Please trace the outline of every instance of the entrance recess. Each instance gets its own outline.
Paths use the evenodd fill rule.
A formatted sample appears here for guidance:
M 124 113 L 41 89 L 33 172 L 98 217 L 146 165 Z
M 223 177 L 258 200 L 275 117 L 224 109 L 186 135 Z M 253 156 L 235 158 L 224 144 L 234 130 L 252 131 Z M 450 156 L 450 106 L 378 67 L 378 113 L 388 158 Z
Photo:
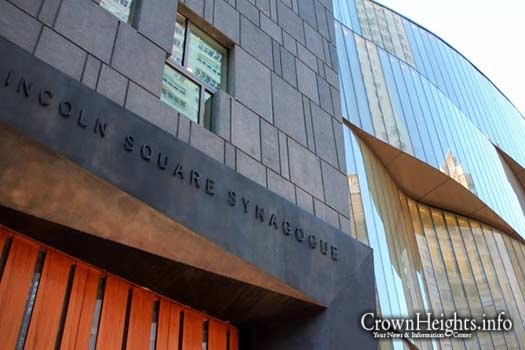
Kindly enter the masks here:
M 0 226 L 0 335 L 3 350 L 116 350 L 238 350 L 238 332 L 235 327 L 162 297 L 101 270 L 82 262 Z

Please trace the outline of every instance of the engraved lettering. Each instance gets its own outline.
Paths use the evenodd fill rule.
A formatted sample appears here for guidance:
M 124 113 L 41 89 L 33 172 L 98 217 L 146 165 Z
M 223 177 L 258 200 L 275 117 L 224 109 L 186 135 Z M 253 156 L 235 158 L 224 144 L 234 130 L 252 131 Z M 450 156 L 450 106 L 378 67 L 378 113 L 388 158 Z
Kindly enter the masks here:
M 141 156 L 144 160 L 149 161 L 151 160 L 153 153 L 153 152 L 150 146 L 146 144 L 142 145 L 140 152 L 141 154 Z
M 282 224 L 282 229 L 284 234 L 288 236 L 290 235 L 292 231 L 290 222 L 286 220 L 284 220 Z
M 71 114 L 72 110 L 72 106 L 70 102 L 66 101 L 63 101 L 59 106 L 59 112 L 61 116 L 65 118 L 69 118 Z
M 39 94 L 39 101 L 40 105 L 45 106 L 46 106 L 50 105 L 53 94 L 48 90 L 41 90 Z
M 17 89 L 17 93 L 19 93 L 23 90 L 25 97 L 29 97 L 32 84 L 31 82 L 28 82 L 22 77 L 19 82 Z
M 162 170 L 165 170 L 167 167 L 168 163 L 168 159 L 167 155 L 163 155 L 162 153 L 159 153 L 157 163 L 158 168 Z
M 134 144 L 135 140 L 134 140 L 133 136 L 126 136 L 124 142 L 124 149 L 129 152 L 133 151 L 134 149 Z
M 88 124 L 84 119 L 84 112 L 82 108 L 79 113 L 78 120 L 77 122 L 80 127 L 84 129 L 88 126 Z
M 304 231 L 299 227 L 298 226 L 295 230 L 295 236 L 296 240 L 300 242 L 304 241 L 305 237 Z
M 5 80 L 5 84 L 4 82 L 5 87 L 8 87 L 9 86 L 12 74 L 12 71 L 9 71 Z
M 193 170 L 191 170 L 190 177 L 190 184 L 194 184 L 197 189 L 201 188 L 200 187 L 200 175 L 197 171 Z
M 333 246 L 331 246 L 331 254 L 332 260 L 337 261 L 338 259 L 338 251 L 337 247 Z
M 236 205 L 236 193 L 232 191 L 229 191 L 228 193 L 228 197 L 227 201 L 228 205 L 232 207 Z
M 319 245 L 321 254 L 326 255 L 327 255 L 328 249 L 328 244 L 327 242 L 323 240 L 319 240 Z
M 257 204 L 255 207 L 255 215 L 256 219 L 259 219 L 262 223 L 264 220 L 264 208 L 260 207 Z
M 207 179 L 206 182 L 205 192 L 209 195 L 211 196 L 215 195 L 215 182 L 211 179 Z
M 248 214 L 248 206 L 250 202 L 250 201 L 246 199 L 243 196 L 242 198 L 242 202 L 245 215 L 247 212 Z
M 271 214 L 269 222 L 269 226 L 273 226 L 273 228 L 277 230 L 278 229 L 278 225 L 276 216 L 273 214 Z
M 317 246 L 317 239 L 315 235 L 308 235 L 308 243 L 310 247 L 310 248 L 315 249 Z
M 178 162 L 174 170 L 173 175 L 174 176 L 180 176 L 178 177 L 182 180 L 184 179 L 184 175 L 182 165 L 179 163 Z
M 107 130 L 107 122 L 102 122 L 98 117 L 95 123 L 94 131 L 95 135 L 97 132 L 99 133 L 101 137 L 105 137 Z

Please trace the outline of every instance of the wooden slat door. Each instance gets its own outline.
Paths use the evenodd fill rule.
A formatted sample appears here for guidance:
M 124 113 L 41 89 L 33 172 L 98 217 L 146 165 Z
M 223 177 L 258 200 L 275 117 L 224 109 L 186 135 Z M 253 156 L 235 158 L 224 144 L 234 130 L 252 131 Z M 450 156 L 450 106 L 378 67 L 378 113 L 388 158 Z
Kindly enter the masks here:
M 0 346 L 2 350 L 15 350 L 18 344 L 25 350 L 201 350 L 206 343 L 208 350 L 238 350 L 238 336 L 236 328 L 139 287 L 6 229 L 0 226 Z

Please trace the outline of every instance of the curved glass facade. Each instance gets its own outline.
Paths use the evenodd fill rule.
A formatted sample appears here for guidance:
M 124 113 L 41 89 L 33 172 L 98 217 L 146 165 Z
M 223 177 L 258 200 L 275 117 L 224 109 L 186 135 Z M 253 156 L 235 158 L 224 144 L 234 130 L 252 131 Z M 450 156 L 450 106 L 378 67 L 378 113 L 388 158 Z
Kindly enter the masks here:
M 351 231 L 354 236 L 374 249 L 378 310 L 384 316 L 410 316 L 416 311 L 431 311 L 436 314 L 450 314 L 456 311 L 461 315 L 478 317 L 505 312 L 514 320 L 514 331 L 502 333 L 477 332 L 471 340 L 413 341 L 418 348 L 484 348 L 525 349 L 525 246 L 519 236 L 525 237 L 525 192 L 504 157 L 512 159 L 521 170 L 525 167 L 525 148 L 522 141 L 525 134 L 525 119 L 499 90 L 462 55 L 431 33 L 396 13 L 369 0 L 334 0 L 335 28 L 339 66 L 343 116 L 349 124 L 426 164 L 467 190 L 508 225 L 508 232 L 490 226 L 476 213 L 467 218 L 445 207 L 431 206 L 413 199 L 401 190 L 373 150 L 349 128 L 345 127 L 345 138 L 351 210 Z M 404 348 L 405 343 L 381 343 L 382 347 Z

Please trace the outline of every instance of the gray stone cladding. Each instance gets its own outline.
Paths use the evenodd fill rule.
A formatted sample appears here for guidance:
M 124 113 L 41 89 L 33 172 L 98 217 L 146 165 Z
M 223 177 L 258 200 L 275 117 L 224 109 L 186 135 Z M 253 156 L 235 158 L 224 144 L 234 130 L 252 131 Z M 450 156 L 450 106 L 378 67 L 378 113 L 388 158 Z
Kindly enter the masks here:
M 173 0 L 141 0 L 133 24 L 122 23 L 93 0 L 0 0 L 0 35 L 37 57 L 219 161 L 347 233 L 349 229 L 349 210 L 342 122 L 341 115 L 332 6 L 331 0 Z M 212 127 L 210 131 L 182 116 L 159 99 L 164 61 L 171 49 L 177 8 L 182 9 L 189 18 L 215 37 L 222 38 L 229 47 L 228 88 L 214 95 Z

